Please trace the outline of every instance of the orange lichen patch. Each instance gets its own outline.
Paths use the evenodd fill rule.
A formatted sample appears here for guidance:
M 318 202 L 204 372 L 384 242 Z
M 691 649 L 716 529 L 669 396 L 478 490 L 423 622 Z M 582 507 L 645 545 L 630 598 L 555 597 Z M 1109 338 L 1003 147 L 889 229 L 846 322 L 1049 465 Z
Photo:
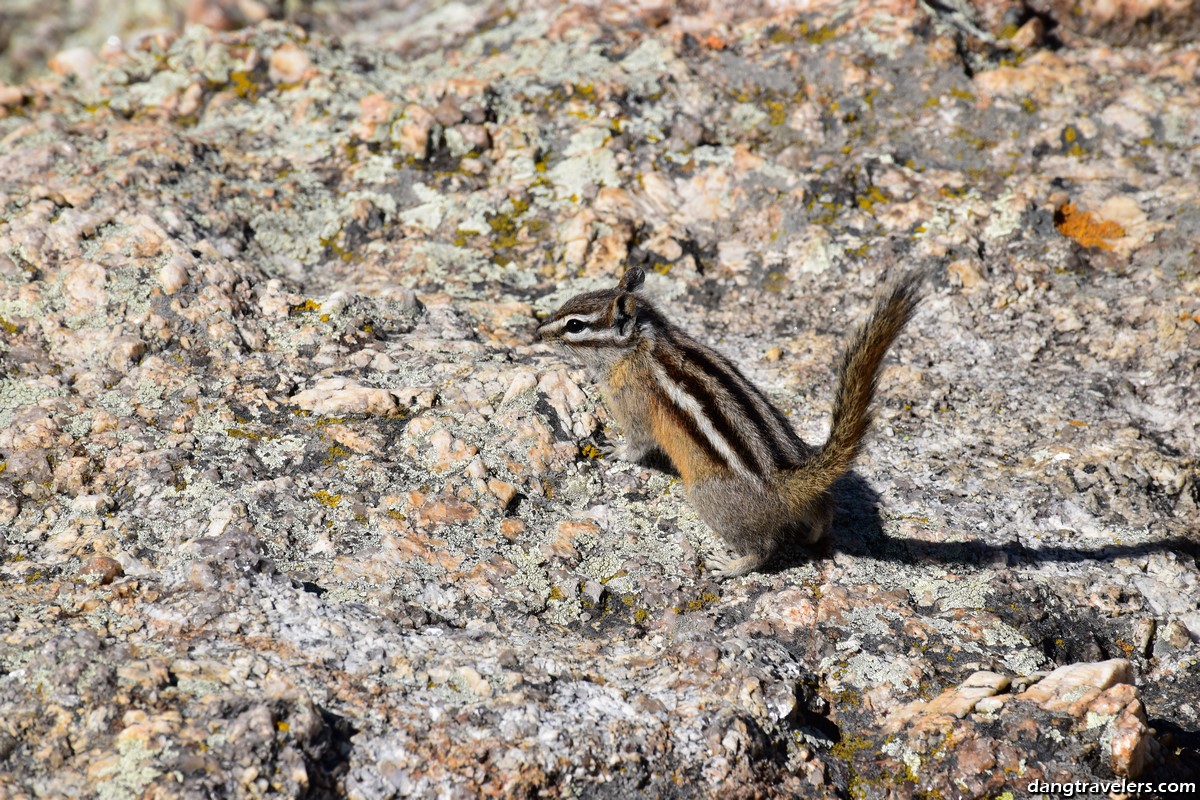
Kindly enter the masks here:
M 706 47 L 715 50 L 723 50 L 727 45 L 726 40 L 720 36 L 714 33 L 704 38 L 703 43 Z
M 1108 240 L 1125 237 L 1125 229 L 1118 223 L 1099 219 L 1089 212 L 1078 210 L 1073 203 L 1065 203 L 1055 211 L 1055 225 L 1059 232 L 1086 247 L 1095 247 L 1106 250 L 1112 250 L 1113 246 Z

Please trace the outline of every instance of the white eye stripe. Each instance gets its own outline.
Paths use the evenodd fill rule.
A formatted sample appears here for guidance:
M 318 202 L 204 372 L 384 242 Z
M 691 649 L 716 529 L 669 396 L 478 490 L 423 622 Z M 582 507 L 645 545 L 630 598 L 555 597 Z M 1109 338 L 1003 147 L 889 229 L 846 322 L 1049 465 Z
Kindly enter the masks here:
M 607 309 L 601 309 L 590 314 L 577 314 L 567 317 L 562 320 L 563 324 L 576 320 L 588 324 L 598 321 L 607 313 Z
M 588 329 L 576 332 L 568 331 L 563 335 L 565 339 L 578 341 L 609 340 L 613 338 L 613 333 L 611 329 L 598 330 Z

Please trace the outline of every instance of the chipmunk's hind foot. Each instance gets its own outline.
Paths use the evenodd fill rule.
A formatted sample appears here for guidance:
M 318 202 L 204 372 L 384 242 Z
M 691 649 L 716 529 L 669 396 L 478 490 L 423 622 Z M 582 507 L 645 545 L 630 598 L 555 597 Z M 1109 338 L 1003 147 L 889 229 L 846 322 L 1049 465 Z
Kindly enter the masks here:
M 721 579 L 726 579 L 743 576 L 758 569 L 767 561 L 767 557 L 758 553 L 751 553 L 747 555 L 738 557 L 732 554 L 718 553 L 709 558 L 708 563 L 711 567 L 714 577 Z

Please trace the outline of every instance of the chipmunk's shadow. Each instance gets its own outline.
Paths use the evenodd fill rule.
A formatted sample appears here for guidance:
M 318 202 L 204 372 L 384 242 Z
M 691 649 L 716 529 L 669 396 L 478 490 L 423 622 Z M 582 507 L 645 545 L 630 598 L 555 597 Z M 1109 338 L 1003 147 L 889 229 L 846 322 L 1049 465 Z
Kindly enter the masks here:
M 849 472 L 837 481 L 830 490 L 836 505 L 836 512 L 827 541 L 827 548 L 854 555 L 869 555 L 880 552 L 880 546 L 888 544 L 889 538 L 884 530 L 880 513 L 880 496 L 865 479 L 854 472 Z
M 880 497 L 860 475 L 850 472 L 837 481 L 831 490 L 837 508 L 829 535 L 816 545 L 804 546 L 797 543 L 784 545 L 765 571 L 774 573 L 827 557 L 834 552 L 877 560 L 910 564 L 931 562 L 962 567 L 969 566 L 1047 562 L 1071 563 L 1146 555 L 1158 552 L 1175 552 L 1200 557 L 1200 542 L 1179 537 L 1131 544 L 1108 544 L 1098 547 L 1065 547 L 1059 546 L 1029 547 L 1014 538 L 1002 544 L 995 544 L 984 541 L 933 541 L 892 536 L 885 532 L 880 512 Z

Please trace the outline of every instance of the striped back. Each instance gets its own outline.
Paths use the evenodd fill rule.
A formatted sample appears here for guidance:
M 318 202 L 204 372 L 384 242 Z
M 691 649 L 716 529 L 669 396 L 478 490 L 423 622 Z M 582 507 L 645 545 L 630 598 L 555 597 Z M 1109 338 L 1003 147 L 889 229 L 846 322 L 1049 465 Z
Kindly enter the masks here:
M 778 410 L 727 358 L 665 322 L 652 307 L 642 328 L 644 336 L 647 327 L 654 328 L 652 357 L 652 370 L 657 389 L 681 412 L 691 420 L 691 426 L 698 434 L 696 444 L 708 451 L 714 461 L 743 476 L 766 480 L 775 472 L 797 466 L 805 459 L 807 449 Z

